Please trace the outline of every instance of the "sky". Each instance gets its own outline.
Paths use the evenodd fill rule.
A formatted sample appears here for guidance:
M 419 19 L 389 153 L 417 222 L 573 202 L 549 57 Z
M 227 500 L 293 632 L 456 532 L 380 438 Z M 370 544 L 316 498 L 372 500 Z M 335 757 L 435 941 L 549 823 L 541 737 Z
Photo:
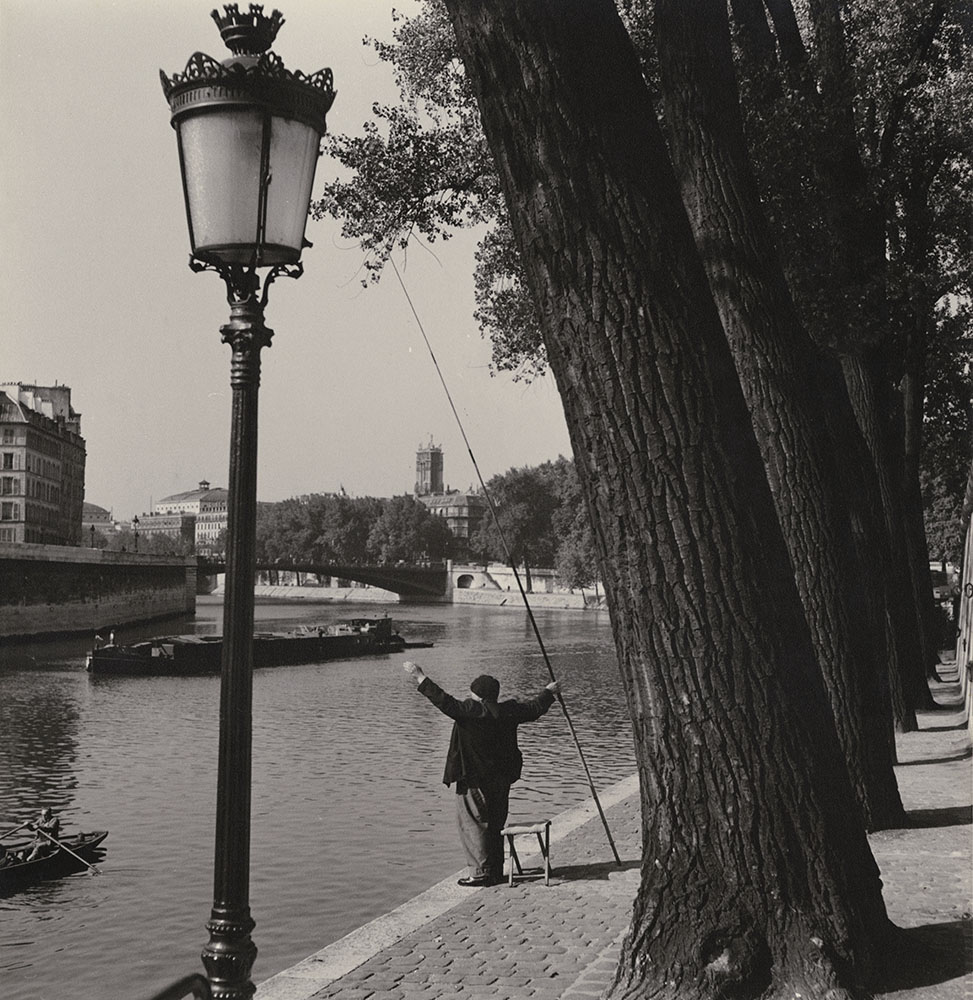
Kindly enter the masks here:
M 224 284 L 214 273 L 192 273 L 176 147 L 158 71 L 181 72 L 195 50 L 222 59 L 228 54 L 210 17 L 213 0 L 0 0 L 0 236 L 4 248 L 0 277 L 0 381 L 69 386 L 87 446 L 86 499 L 110 510 L 119 521 L 150 510 L 153 502 L 207 480 L 215 487 L 227 482 L 230 418 L 229 347 L 221 343 L 219 328 L 228 318 Z M 393 271 L 376 286 L 361 287 L 363 252 L 341 237 L 337 223 L 308 221 L 303 278 L 274 283 L 265 315 L 275 340 L 262 354 L 257 498 L 268 501 L 343 488 L 352 496 L 390 496 L 413 491 L 416 449 L 432 440 L 444 450 L 444 481 L 456 490 L 476 483 L 476 472 L 417 323 Z M 473 235 L 467 233 L 395 259 L 444 376 L 483 477 L 571 454 L 562 409 L 552 375 L 529 385 L 489 371 L 490 349 L 473 320 Z M 280 0 L 285 20 L 273 48 L 289 70 L 333 69 L 337 98 L 327 118 L 330 132 L 358 134 L 374 102 L 393 102 L 397 95 L 390 71 L 361 40 L 392 37 L 391 4 L 368 0 Z M 323 157 L 319 162 L 313 195 L 339 170 Z

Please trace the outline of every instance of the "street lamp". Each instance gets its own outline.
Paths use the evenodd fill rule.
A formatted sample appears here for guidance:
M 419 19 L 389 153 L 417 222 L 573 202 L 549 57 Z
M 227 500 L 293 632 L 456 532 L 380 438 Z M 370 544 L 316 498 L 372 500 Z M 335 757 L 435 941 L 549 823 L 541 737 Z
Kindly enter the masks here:
M 138 553 L 139 527 L 139 519 L 137 515 L 135 515 L 131 522 L 134 534 L 134 551 Z
M 269 287 L 278 276 L 299 277 L 303 270 L 300 261 L 316 163 L 334 93 L 331 69 L 323 69 L 310 76 L 286 70 L 278 56 L 269 50 L 284 19 L 278 10 L 265 17 L 262 6 L 251 4 L 246 14 L 235 3 L 212 15 L 232 56 L 221 63 L 197 51 L 180 74 L 160 74 L 177 138 L 191 247 L 190 266 L 193 271 L 214 270 L 226 285 L 231 320 L 221 328 L 222 340 L 231 346 L 232 407 L 216 825 L 213 905 L 202 957 L 215 997 L 248 999 L 256 990 L 249 976 L 256 953 L 249 904 L 253 627 L 254 612 L 257 414 L 260 350 L 270 345 L 273 332 L 263 322 Z M 267 267 L 261 294 L 258 268 Z

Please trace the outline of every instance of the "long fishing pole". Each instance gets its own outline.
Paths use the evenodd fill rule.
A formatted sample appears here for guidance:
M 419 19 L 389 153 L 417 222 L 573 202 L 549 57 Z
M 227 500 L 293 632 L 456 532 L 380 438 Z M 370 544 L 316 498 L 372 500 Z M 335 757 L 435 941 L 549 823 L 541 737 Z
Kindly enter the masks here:
M 552 682 L 557 680 L 528 598 L 501 526 L 496 508 L 480 471 L 462 421 L 454 404 L 451 394 L 421 320 L 394 260 L 390 257 L 390 262 L 421 333 L 466 446 L 469 456 L 486 499 L 507 560 L 511 568 L 536 639 Z M 592 796 L 606 833 L 616 864 L 622 864 L 608 825 L 589 767 L 563 696 L 559 691 L 556 695 L 580 758 Z

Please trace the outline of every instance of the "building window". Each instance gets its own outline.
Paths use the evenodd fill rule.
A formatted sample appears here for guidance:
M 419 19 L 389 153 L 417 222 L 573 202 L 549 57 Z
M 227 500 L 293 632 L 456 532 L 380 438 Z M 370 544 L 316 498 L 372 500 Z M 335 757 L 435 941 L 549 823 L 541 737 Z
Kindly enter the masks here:
M 0 506 L 0 520 L 9 521 L 19 520 L 19 503 L 3 502 Z
M 2 455 L 2 468 L 6 470 L 14 468 L 14 454 L 11 452 L 4 452 Z

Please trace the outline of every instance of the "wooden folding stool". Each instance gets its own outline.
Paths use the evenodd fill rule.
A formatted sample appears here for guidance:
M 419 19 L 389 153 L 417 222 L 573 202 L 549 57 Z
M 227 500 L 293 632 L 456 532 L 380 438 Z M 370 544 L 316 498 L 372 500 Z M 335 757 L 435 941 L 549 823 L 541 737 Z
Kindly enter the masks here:
M 501 834 L 506 840 L 509 857 L 509 863 L 508 884 L 512 886 L 514 882 L 514 867 L 516 866 L 518 877 L 528 878 L 541 877 L 539 872 L 525 872 L 521 865 L 515 846 L 515 836 L 525 834 L 536 834 L 541 853 L 543 857 L 543 872 L 545 885 L 550 885 L 550 835 L 551 819 L 542 819 L 518 824 L 509 824 L 502 829 Z

